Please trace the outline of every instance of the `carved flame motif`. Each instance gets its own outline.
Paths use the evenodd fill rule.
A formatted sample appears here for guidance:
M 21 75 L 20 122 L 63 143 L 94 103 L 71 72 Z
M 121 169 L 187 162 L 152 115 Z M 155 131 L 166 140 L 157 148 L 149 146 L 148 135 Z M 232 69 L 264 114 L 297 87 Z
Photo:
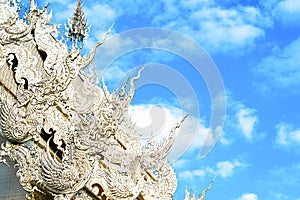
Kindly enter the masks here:
M 112 26 L 104 36 L 102 41 L 95 45 L 89 56 L 81 56 L 79 48 L 70 48 L 62 41 L 57 39 L 57 25 L 50 25 L 52 14 L 47 12 L 47 6 L 40 10 L 35 6 L 33 0 L 30 1 L 30 10 L 24 19 L 19 19 L 18 10 L 18 4 L 13 0 L 0 0 L 0 135 L 6 139 L 6 143 L 1 145 L 0 156 L 0 162 L 6 163 L 6 158 L 12 160 L 18 168 L 17 175 L 23 188 L 28 192 L 28 199 L 118 199 L 122 200 L 137 199 L 171 199 L 177 186 L 176 176 L 166 159 L 167 155 L 175 137 L 175 131 L 181 124 L 176 125 L 171 132 L 170 137 L 159 144 L 149 140 L 149 144 L 143 145 L 134 127 L 126 113 L 134 94 L 134 81 L 138 79 L 142 69 L 129 81 L 129 85 L 125 84 L 119 93 L 109 93 L 103 81 L 101 89 L 92 75 L 84 73 L 81 69 L 87 67 L 92 61 L 97 47 L 103 43 Z

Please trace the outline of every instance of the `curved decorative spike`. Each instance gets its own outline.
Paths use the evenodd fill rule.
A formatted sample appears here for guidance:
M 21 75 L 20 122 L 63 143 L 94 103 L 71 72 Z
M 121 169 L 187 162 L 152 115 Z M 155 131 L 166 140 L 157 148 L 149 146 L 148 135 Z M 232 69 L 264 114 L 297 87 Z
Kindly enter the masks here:
M 175 139 L 175 133 L 176 129 L 180 128 L 181 125 L 187 117 L 187 115 L 185 115 L 182 120 L 173 127 L 169 136 L 169 138 L 162 140 L 164 141 L 160 144 L 155 144 L 153 141 L 149 141 L 144 150 L 142 154 L 143 156 L 143 161 L 142 159 L 145 168 L 147 169 L 151 169 L 154 167 L 159 167 L 164 164 L 162 161 L 167 161 L 166 159 L 172 146 Z
M 138 70 L 138 72 L 137 76 L 133 77 L 130 81 L 130 86 L 129 84 L 130 88 L 128 94 L 126 98 L 125 105 L 126 107 L 129 106 L 130 103 L 134 95 L 135 89 L 134 85 L 134 81 L 138 80 L 140 78 L 141 74 L 141 73 L 144 69 L 145 68 L 144 66 L 142 67 Z
M 212 181 L 211 181 L 209 186 L 203 190 L 202 194 L 199 200 L 204 200 L 205 198 L 206 192 L 211 189 L 212 185 L 214 181 L 213 179 Z
M 30 11 L 37 10 L 37 7 L 35 5 L 34 0 L 30 0 Z
M 174 136 L 175 136 L 175 133 L 176 129 L 180 128 L 183 122 L 187 119 L 188 115 L 189 114 L 186 114 L 181 121 L 174 126 L 171 131 L 171 135 Z
M 89 65 L 90 64 L 91 64 L 95 56 L 97 47 L 98 47 L 104 44 L 105 41 L 108 34 L 110 34 L 111 31 L 114 26 L 114 24 L 112 24 L 108 30 L 103 36 L 102 40 L 99 43 L 95 44 L 91 51 L 91 52 L 88 58 L 84 59 L 82 63 L 80 63 L 82 67 L 79 69 L 82 69 Z

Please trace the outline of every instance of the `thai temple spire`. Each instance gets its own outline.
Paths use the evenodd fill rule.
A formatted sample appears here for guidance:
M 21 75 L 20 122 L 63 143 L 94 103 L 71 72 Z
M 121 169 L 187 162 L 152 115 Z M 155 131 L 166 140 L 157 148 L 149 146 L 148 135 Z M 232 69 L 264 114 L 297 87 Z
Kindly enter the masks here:
M 32 11 L 36 9 L 36 7 L 34 1 L 35 0 L 30 0 L 30 11 Z
M 81 0 L 78 0 L 76 8 L 72 17 L 72 20 L 68 22 L 67 29 L 68 33 L 67 34 L 68 37 L 72 43 L 72 47 L 78 48 L 84 42 L 88 35 L 89 29 L 87 26 L 87 20 L 85 19 L 85 15 L 83 11 L 82 6 Z
M 131 120 L 127 112 L 134 95 L 135 81 L 140 77 L 142 69 L 123 86 L 121 92 L 110 92 L 103 82 L 101 88 L 92 75 L 87 73 L 82 69 L 90 65 L 95 55 L 96 48 L 103 44 L 112 27 L 105 33 L 102 40 L 95 45 L 86 57 L 79 54 L 88 32 L 87 21 L 83 12 L 81 1 L 78 1 L 74 14 L 67 27 L 67 34 L 72 46 L 72 50 L 54 34 L 57 26 L 51 24 L 52 16 L 46 9 L 47 5 L 41 10 L 34 4 L 34 0 L 30 0 L 30 11 L 27 18 L 20 19 L 18 9 L 19 5 L 11 0 L 0 0 L 0 154 L 0 163 L 12 163 L 17 169 L 16 174 L 22 187 L 26 193 L 26 200 L 40 200 L 44 199 L 61 200 L 113 200 L 172 200 L 177 186 L 176 174 L 168 161 L 167 156 L 175 139 L 176 133 L 185 118 L 171 129 L 169 136 L 160 142 L 149 140 L 145 145 L 135 125 Z M 211 185 L 203 191 L 200 199 L 190 195 L 188 191 L 185 200 L 204 200 L 206 191 L 210 189 Z

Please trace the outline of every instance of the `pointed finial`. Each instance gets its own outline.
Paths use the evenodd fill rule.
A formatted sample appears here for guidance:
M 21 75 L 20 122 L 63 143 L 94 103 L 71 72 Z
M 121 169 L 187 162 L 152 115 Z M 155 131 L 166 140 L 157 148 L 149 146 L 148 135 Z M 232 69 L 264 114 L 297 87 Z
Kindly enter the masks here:
M 212 185 L 214 181 L 214 178 L 210 183 L 210 185 L 202 191 L 202 194 L 199 200 L 204 200 L 205 198 L 206 192 L 211 189 Z
M 72 43 L 72 46 L 76 48 L 80 48 L 79 47 L 85 40 L 88 35 L 89 28 L 87 26 L 87 21 L 85 18 L 84 12 L 83 12 L 81 0 L 78 0 L 77 3 L 72 19 L 69 22 L 66 28 L 68 32 L 68 34 L 67 32 L 68 37 Z
M 34 0 L 30 0 L 30 11 L 36 10 L 36 6 L 35 5 Z

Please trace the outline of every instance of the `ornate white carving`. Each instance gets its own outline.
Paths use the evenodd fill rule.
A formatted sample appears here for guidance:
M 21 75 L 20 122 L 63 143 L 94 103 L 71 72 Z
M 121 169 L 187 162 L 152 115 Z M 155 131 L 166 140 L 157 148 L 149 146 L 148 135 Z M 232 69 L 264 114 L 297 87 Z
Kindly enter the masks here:
M 134 93 L 134 81 L 139 78 L 142 69 L 129 81 L 129 85 L 125 84 L 120 93 L 109 93 L 102 79 L 102 88 L 98 87 L 98 83 L 94 81 L 95 77 L 80 71 L 92 62 L 97 47 L 103 43 L 111 28 L 104 36 L 103 40 L 94 46 L 89 56 L 85 57 L 80 55 L 80 49 L 74 48 L 70 51 L 65 43 L 57 39 L 57 25 L 48 25 L 52 18 L 45 8 L 38 10 L 32 0 L 29 12 L 24 22 L 18 18 L 18 4 L 12 0 L 0 0 L 0 69 L 2 74 L 8 74 L 5 78 L 1 78 L 0 91 L 0 134 L 6 139 L 6 143 L 2 144 L 0 152 L 1 157 L 0 162 L 6 163 L 6 158 L 10 158 L 18 169 L 17 175 L 23 188 L 30 194 L 29 198 L 33 199 L 44 196 L 45 198 L 51 196 L 55 199 L 118 199 L 122 200 L 137 199 L 172 199 L 177 183 L 176 177 L 166 158 L 175 137 L 175 132 L 180 123 L 171 130 L 170 137 L 161 143 L 149 142 L 143 145 L 126 113 Z M 127 86 L 130 90 L 125 93 Z

